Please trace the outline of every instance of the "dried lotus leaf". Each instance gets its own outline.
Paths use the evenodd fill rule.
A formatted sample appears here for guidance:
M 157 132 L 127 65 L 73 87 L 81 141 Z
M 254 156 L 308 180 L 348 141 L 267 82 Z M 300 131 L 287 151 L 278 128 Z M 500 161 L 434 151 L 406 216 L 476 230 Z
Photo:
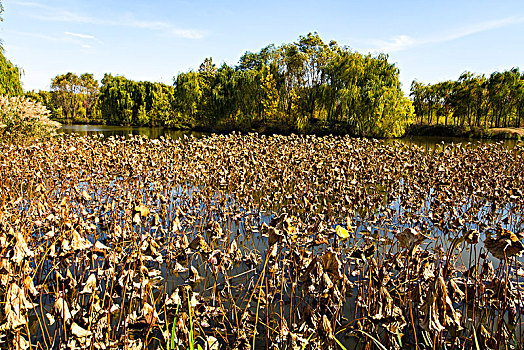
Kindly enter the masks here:
M 83 290 L 79 293 L 84 294 L 92 294 L 96 289 L 97 283 L 97 279 L 95 274 L 91 274 L 88 278 L 85 284 Z
M 90 337 L 92 336 L 92 332 L 85 329 L 79 326 L 77 323 L 73 322 L 71 325 L 71 333 L 77 338 L 85 338 Z
M 196 251 L 203 253 L 207 253 L 211 252 L 211 249 L 207 243 L 202 235 L 198 234 L 191 242 L 188 247 Z

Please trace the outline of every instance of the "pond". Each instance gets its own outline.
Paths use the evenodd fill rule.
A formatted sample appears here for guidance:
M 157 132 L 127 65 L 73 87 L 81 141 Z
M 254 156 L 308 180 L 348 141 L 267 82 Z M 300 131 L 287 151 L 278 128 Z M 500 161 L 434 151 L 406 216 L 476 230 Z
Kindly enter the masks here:
M 0 244 L 4 252 L 0 280 L 12 282 L 5 297 L 9 342 L 26 339 L 43 348 L 54 348 L 67 341 L 69 347 L 157 347 L 187 348 L 193 336 L 203 348 L 216 349 L 210 344 L 218 341 L 221 349 L 311 349 L 366 348 L 372 341 L 377 348 L 474 348 L 477 341 L 488 344 L 505 341 L 522 346 L 522 257 L 514 258 L 522 251 L 524 167 L 522 146 L 487 142 L 457 144 L 457 140 L 378 140 L 312 136 L 212 135 L 201 138 L 159 138 L 166 130 L 140 132 L 140 128 L 76 127 L 87 133 L 110 135 L 148 135 L 150 139 L 133 136 L 122 138 L 75 137 L 68 135 L 24 148 L 6 147 L 0 151 L 0 183 L 4 204 L 0 211 Z
M 76 133 L 80 135 L 96 135 L 101 134 L 106 137 L 113 136 L 146 135 L 148 138 L 155 139 L 162 137 L 180 138 L 184 135 L 191 135 L 198 137 L 204 134 L 200 132 L 190 131 L 173 130 L 160 127 L 144 127 L 122 126 L 98 125 L 63 125 L 58 132 L 61 133 Z
M 199 137 L 205 135 L 209 135 L 209 133 L 183 130 L 175 130 L 158 127 L 143 127 L 121 126 L 99 125 L 63 125 L 59 130 L 60 133 L 76 133 L 82 135 L 94 135 L 101 134 L 106 137 L 115 136 L 144 135 L 152 139 L 163 137 L 179 138 L 185 135 Z M 479 139 L 455 138 L 449 137 L 437 137 L 429 136 L 421 137 L 413 136 L 405 138 L 387 140 L 387 142 L 402 142 L 408 144 L 412 144 L 420 146 L 426 149 L 433 149 L 437 144 L 446 143 L 482 144 L 502 142 L 506 146 L 512 148 L 519 142 L 516 140 L 509 140 Z

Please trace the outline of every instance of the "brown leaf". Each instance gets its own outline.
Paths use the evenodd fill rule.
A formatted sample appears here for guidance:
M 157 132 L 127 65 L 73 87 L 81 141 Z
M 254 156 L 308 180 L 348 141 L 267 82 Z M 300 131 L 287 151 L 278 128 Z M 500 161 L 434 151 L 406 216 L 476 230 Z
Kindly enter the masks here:
M 62 318 L 63 322 L 67 322 L 68 320 L 72 319 L 72 316 L 69 307 L 67 303 L 62 297 L 58 297 L 55 302 L 53 308 L 54 312 L 60 317 Z
M 203 253 L 207 253 L 211 252 L 211 249 L 207 243 L 202 235 L 198 234 L 192 241 L 189 245 L 189 248 L 196 251 Z
M 34 307 L 34 305 L 26 298 L 24 290 L 14 283 L 12 283 L 9 288 L 6 295 L 6 303 L 4 307 L 5 313 L 7 319 L 6 323 L 0 326 L 0 330 L 14 330 L 19 328 L 27 323 L 27 319 L 25 313 L 25 311 Z
M 81 236 L 79 232 L 73 229 L 72 232 L 71 248 L 76 251 L 77 250 L 84 250 L 88 249 L 92 247 L 92 244 L 86 239 Z
M 29 249 L 27 242 L 23 234 L 20 230 L 14 231 L 11 227 L 10 231 L 10 235 L 14 236 L 16 241 L 14 249 L 14 254 L 12 258 L 13 262 L 20 265 L 23 260 L 29 257 L 34 257 L 34 252 Z
M 491 236 L 487 236 L 484 242 L 486 248 L 492 255 L 501 260 L 508 258 L 515 255 L 520 256 L 524 250 L 524 245 L 516 235 L 510 231 L 502 228 L 497 229 L 497 238 L 492 238 Z
M 92 294 L 96 289 L 97 284 L 97 280 L 95 274 L 91 274 L 88 278 L 85 284 L 83 290 L 79 293 L 84 294 Z
M 452 302 L 447 292 L 447 288 L 444 280 L 442 276 L 438 276 L 431 285 L 430 289 L 424 302 L 421 306 L 420 309 L 425 315 L 424 319 L 421 324 L 421 327 L 426 330 L 440 332 L 443 330 L 452 328 L 456 330 L 461 330 L 461 315 L 459 311 L 454 309 Z
M 86 190 L 84 190 L 81 192 L 81 196 L 83 200 L 87 202 L 92 200 L 92 197 L 88 194 Z
M 400 233 L 396 234 L 396 236 L 401 246 L 410 250 L 408 251 L 413 251 L 425 240 L 429 238 L 421 233 L 418 228 L 413 228 L 409 227 L 405 229 Z
M 81 327 L 76 323 L 74 321 L 71 325 L 71 332 L 75 337 L 80 338 L 92 337 L 92 332 Z
M 322 317 L 322 318 L 319 329 L 322 335 L 328 339 L 328 340 L 332 340 L 334 338 L 333 331 L 331 324 L 331 323 L 326 315 L 324 314 Z
M 343 278 L 342 269 L 342 264 L 337 254 L 333 252 L 332 252 L 327 251 L 322 257 L 322 263 L 323 269 L 327 272 L 331 273 L 335 278 L 335 280 L 339 280 Z

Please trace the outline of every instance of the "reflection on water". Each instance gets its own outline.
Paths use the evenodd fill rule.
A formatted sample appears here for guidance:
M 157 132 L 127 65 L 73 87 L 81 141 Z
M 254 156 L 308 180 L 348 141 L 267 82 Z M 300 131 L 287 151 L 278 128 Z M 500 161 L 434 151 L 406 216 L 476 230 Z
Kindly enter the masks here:
M 199 137 L 210 134 L 209 133 L 185 130 L 174 130 L 161 127 L 144 127 L 122 126 L 98 125 L 63 125 L 59 130 L 60 133 L 77 133 L 81 135 L 96 135 L 101 134 L 106 137 L 113 136 L 144 135 L 152 139 L 163 137 L 179 138 L 185 135 Z M 393 143 L 398 142 L 417 145 L 427 150 L 431 150 L 437 145 L 443 143 L 447 144 L 458 143 L 476 145 L 490 143 L 502 143 L 506 146 L 512 148 L 520 141 L 513 140 L 477 139 L 430 136 L 413 136 L 408 138 L 386 140 L 387 143 Z
M 144 135 L 151 139 L 156 139 L 162 137 L 180 138 L 184 135 L 192 135 L 198 137 L 204 135 L 201 132 L 176 130 L 168 129 L 160 127 L 143 127 L 121 126 L 95 125 L 64 125 L 59 129 L 59 133 L 77 133 L 81 135 L 96 135 L 101 134 L 106 137 L 113 136 Z

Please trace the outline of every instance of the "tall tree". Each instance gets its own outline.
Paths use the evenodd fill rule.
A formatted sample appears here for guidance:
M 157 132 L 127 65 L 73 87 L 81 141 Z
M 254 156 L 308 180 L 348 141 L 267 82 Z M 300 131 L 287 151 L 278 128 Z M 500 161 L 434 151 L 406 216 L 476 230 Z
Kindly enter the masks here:
M 100 117 L 110 124 L 139 125 L 160 125 L 182 128 L 200 128 L 210 130 L 270 130 L 290 132 L 324 132 L 329 131 L 374 136 L 399 136 L 412 114 L 411 101 L 404 97 L 400 86 L 398 68 L 389 62 L 386 55 L 362 55 L 332 41 L 327 44 L 315 33 L 310 33 L 291 43 L 278 46 L 268 45 L 256 53 L 247 52 L 241 57 L 237 66 L 222 65 L 217 67 L 211 58 L 206 58 L 196 71 L 183 72 L 173 78 L 173 87 L 158 83 L 133 81 L 121 76 L 104 75 L 100 89 L 91 74 L 84 74 L 79 77 L 72 73 L 58 76 L 53 80 L 51 98 L 45 93 L 37 94 L 41 99 L 55 104 L 54 111 L 62 110 L 67 117 L 74 119 L 78 116 Z M 426 93 L 416 108 L 423 110 L 427 101 Z M 428 116 L 436 115 L 431 106 Z M 443 98 L 436 95 L 439 100 L 435 103 L 442 103 Z M 423 92 L 430 90 L 424 86 Z
M 80 94 L 82 98 L 82 105 L 86 112 L 86 116 L 89 118 L 98 118 L 98 112 L 95 108 L 97 104 L 99 95 L 99 88 L 98 81 L 94 79 L 93 74 L 88 73 L 84 73 L 79 77 L 80 89 Z
M 56 93 L 54 94 L 58 105 L 62 108 L 63 116 L 65 118 L 75 119 L 77 115 L 77 112 L 80 107 L 80 103 L 77 94 L 79 91 L 78 87 L 79 83 L 79 77 L 75 74 L 70 72 L 63 75 L 57 75 L 52 81 L 51 86 L 51 90 Z
M 514 68 L 503 72 L 494 72 L 487 78 L 483 75 L 477 75 L 467 71 L 461 74 L 457 80 L 425 85 L 414 81 L 411 87 L 411 97 L 415 108 L 415 112 L 420 122 L 433 123 L 432 115 L 437 115 L 436 124 L 443 115 L 447 124 L 450 119 L 452 124 L 463 126 L 478 127 L 506 127 L 511 126 L 520 127 L 524 114 L 524 94 L 523 78 L 518 68 Z
M 20 79 L 21 74 L 21 70 L 10 62 L 11 61 L 7 60 L 1 49 L 0 51 L 0 95 L 11 95 L 9 96 L 19 95 L 23 93 L 23 91 Z

